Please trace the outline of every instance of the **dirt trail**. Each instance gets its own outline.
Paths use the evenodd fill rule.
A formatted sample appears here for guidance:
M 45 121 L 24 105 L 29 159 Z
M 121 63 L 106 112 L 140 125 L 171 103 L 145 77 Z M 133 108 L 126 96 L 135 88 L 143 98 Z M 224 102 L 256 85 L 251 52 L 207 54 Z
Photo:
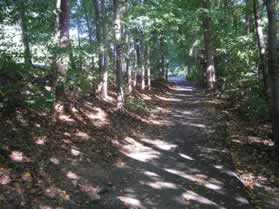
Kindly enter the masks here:
M 140 137 L 127 136 L 121 143 L 122 162 L 109 171 L 112 183 L 119 199 L 125 202 L 130 208 L 151 209 L 173 209 L 198 208 L 203 209 L 212 208 L 241 209 L 239 208 L 247 209 L 251 208 L 242 185 L 235 172 L 232 163 L 229 151 L 226 147 L 224 132 L 224 126 L 216 122 L 219 116 L 208 99 L 197 89 L 189 82 L 184 81 L 180 79 L 175 79 L 171 82 L 176 83 L 173 87 L 157 97 L 149 127 L 143 130 Z

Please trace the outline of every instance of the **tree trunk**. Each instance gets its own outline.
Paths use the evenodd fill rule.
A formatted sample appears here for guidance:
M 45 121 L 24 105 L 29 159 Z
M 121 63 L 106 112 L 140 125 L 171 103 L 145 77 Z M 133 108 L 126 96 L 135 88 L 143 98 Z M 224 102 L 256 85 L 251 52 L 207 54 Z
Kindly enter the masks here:
M 133 83 L 133 87 L 136 88 L 137 84 L 137 79 L 138 63 L 138 57 L 137 42 L 135 39 L 134 48 L 134 76 Z
M 275 151 L 276 157 L 278 157 L 279 151 L 279 67 L 278 63 L 277 42 L 277 24 L 276 26 L 277 15 L 276 11 L 277 5 L 277 0 L 267 0 L 266 3 L 267 10 L 268 16 L 268 54 L 269 60 L 268 62 L 269 70 L 272 82 L 271 88 L 272 96 L 272 124 L 273 138 L 275 145 Z
M 102 48 L 103 56 L 103 64 L 101 74 L 101 96 L 104 100 L 105 99 L 108 97 L 108 70 L 107 65 L 108 47 L 107 39 L 106 20 L 107 20 L 106 15 L 106 11 L 105 0 L 102 0 L 101 4 L 102 18 L 102 22 L 103 32 L 102 36 L 103 36 L 102 40 L 102 44 L 103 50 Z
M 145 59 L 144 50 L 144 40 L 143 33 L 141 34 L 140 47 L 141 54 L 140 58 L 141 62 L 140 60 L 141 64 L 141 90 L 145 90 L 145 62 L 144 57 Z
M 131 36 L 127 35 L 127 39 L 126 43 L 128 43 L 126 61 L 126 67 L 127 77 L 128 91 L 129 95 L 133 90 L 133 81 L 132 77 L 131 60 L 132 60 L 131 57 L 133 56 L 134 50 L 133 44 L 133 40 Z
M 54 77 L 53 85 L 53 89 L 55 93 L 55 97 L 54 108 L 57 108 L 57 106 L 65 94 L 64 83 L 65 83 L 66 73 L 67 70 L 69 65 L 69 56 L 68 49 L 70 45 L 69 34 L 69 28 L 70 8 L 70 4 L 69 0 L 57 0 L 56 9 L 56 17 L 54 37 L 54 41 L 56 45 L 59 49 L 58 48 L 59 53 L 55 52 L 53 63 Z
M 121 34 L 123 46 L 122 57 L 122 61 L 123 69 L 127 74 L 127 65 L 128 53 L 129 48 L 128 43 L 129 38 L 128 33 L 128 27 L 124 24 L 123 26 L 122 24 L 121 30 L 122 36 Z M 128 0 L 122 0 L 122 17 L 125 18 L 127 17 L 128 13 Z
M 127 62 L 126 69 L 127 73 L 128 87 L 128 93 L 131 93 L 133 89 L 133 85 L 132 74 L 130 64 L 130 59 L 127 59 L 126 62 Z
M 123 59 L 123 65 L 125 68 L 126 73 L 127 77 L 128 89 L 128 93 L 130 93 L 132 92 L 132 88 L 133 86 L 131 70 L 130 65 L 130 57 L 132 52 L 131 48 L 130 35 L 129 37 L 128 27 L 125 25 L 124 25 L 122 30 L 124 34 L 123 39 L 124 46 Z M 127 18 L 128 12 L 128 0 L 123 0 L 123 18 Z
M 156 76 L 157 79 L 162 79 L 161 68 L 161 61 L 160 46 L 160 41 L 156 43 L 156 46 L 153 51 L 153 55 L 155 58 L 154 69 L 158 69 L 158 72 Z
M 25 1 L 22 0 L 18 3 L 20 3 L 19 8 L 21 23 L 22 36 L 22 40 L 24 47 L 24 61 L 25 65 L 32 65 L 32 57 L 30 47 L 29 33 L 28 28 L 28 23 L 26 15 L 26 8 Z
M 168 67 L 166 67 L 165 70 L 165 80 L 168 81 Z
M 70 1 L 68 0 L 61 0 L 61 5 L 60 22 L 60 48 L 64 49 L 68 49 L 66 48 L 69 47 L 70 43 L 69 35 L 70 17 Z
M 143 62 L 141 65 L 141 90 L 145 90 L 145 67 Z
M 206 63 L 206 70 L 207 86 L 208 90 L 213 90 L 215 87 L 216 80 L 215 69 L 214 54 L 214 50 L 212 36 L 212 22 L 210 17 L 208 14 L 204 14 L 204 17 L 202 18 L 204 34 L 205 53 Z M 210 4 L 209 0 L 203 0 L 204 8 L 209 10 L 210 8 Z
M 99 73 L 103 72 L 103 52 L 102 37 L 101 24 L 100 9 L 99 0 L 93 0 L 94 9 L 95 13 L 95 21 L 96 33 L 97 45 L 98 57 Z
M 161 59 L 160 64 L 160 78 L 163 79 L 164 79 L 165 71 L 165 63 L 164 48 L 164 39 L 162 35 L 161 34 L 160 41 L 160 55 L 161 53 L 160 61 Z
M 77 15 L 77 37 L 78 41 L 79 55 L 79 70 L 82 70 L 82 64 L 83 62 L 81 50 L 81 40 L 80 36 L 81 28 L 81 24 L 79 15 Z
M 133 56 L 133 52 L 134 48 L 132 47 L 131 46 L 132 42 L 131 38 L 128 38 L 129 48 L 128 53 L 126 59 L 126 67 L 127 77 L 128 89 L 128 93 L 131 93 L 133 90 L 133 81 L 132 77 L 131 62 L 131 56 Z
M 267 66 L 266 54 L 265 49 L 266 49 L 264 37 L 262 21 L 261 21 L 259 4 L 258 0 L 253 0 L 253 4 L 254 18 L 255 22 L 257 39 L 259 52 L 260 58 L 260 62 L 258 71 L 259 77 L 262 77 L 264 85 L 265 91 L 264 93 L 269 100 L 271 95 L 270 84 L 270 79 Z
M 87 6 L 85 3 L 86 0 L 82 0 L 82 5 L 85 17 L 87 29 L 88 29 L 89 42 L 90 46 L 90 53 L 93 53 L 93 48 L 94 50 L 93 44 L 94 46 L 93 39 L 93 34 L 91 22 L 89 18 L 90 18 L 88 13 Z M 93 71 L 95 70 L 95 63 L 94 56 L 92 56 L 91 63 L 92 61 L 91 65 L 93 66 L 91 66 Z
M 137 67 L 138 69 L 137 70 L 141 72 L 139 72 L 140 74 L 141 77 L 142 68 L 141 67 L 141 59 L 142 61 L 141 55 L 141 51 L 142 53 L 141 48 L 141 44 L 140 39 L 136 39 L 136 45 L 137 59 Z M 138 80 L 137 78 L 136 76 L 136 80 Z M 141 86 L 141 83 L 140 84 Z
M 150 49 L 151 48 L 147 47 L 146 52 L 146 66 L 147 70 L 146 68 L 147 72 L 147 84 L 148 90 L 151 90 L 151 72 L 150 57 Z
M 123 108 L 124 102 L 124 98 L 123 79 L 123 74 L 121 60 L 122 47 L 121 46 L 121 15 L 119 0 L 113 0 L 114 12 L 114 27 L 115 47 L 115 52 L 116 56 L 115 59 L 116 73 L 117 93 L 117 109 L 120 110 Z

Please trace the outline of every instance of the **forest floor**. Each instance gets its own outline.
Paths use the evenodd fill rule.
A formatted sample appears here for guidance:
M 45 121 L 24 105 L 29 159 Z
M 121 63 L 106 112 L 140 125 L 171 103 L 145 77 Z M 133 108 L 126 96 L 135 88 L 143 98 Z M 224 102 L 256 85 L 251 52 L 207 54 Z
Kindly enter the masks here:
M 250 186 L 246 183 L 252 179 L 246 177 L 246 168 L 241 156 L 245 159 L 248 152 L 243 152 L 245 144 L 241 144 L 241 149 L 233 144 L 237 131 L 239 138 L 241 132 L 233 127 L 233 120 L 229 113 L 222 111 L 223 102 L 209 97 L 201 90 L 195 87 L 192 83 L 181 80 L 172 80 L 173 85 L 165 86 L 157 82 L 150 92 L 136 92 L 129 98 L 133 103 L 128 104 L 128 110 L 121 112 L 115 112 L 113 103 L 101 101 L 92 96 L 83 97 L 74 102 L 70 100 L 70 109 L 61 113 L 56 122 L 51 121 L 48 114 L 35 112 L 30 110 L 18 109 L 14 115 L 2 116 L 0 131 L 0 209 L 131 209 L 168 209 L 193 208 L 208 209 L 212 208 L 223 209 L 254 208 L 255 201 L 244 185 Z M 276 191 L 277 184 L 269 185 L 272 192 Z M 261 184 L 256 181 L 251 190 Z M 277 202 L 275 195 L 271 206 Z M 271 183 L 267 177 L 264 183 Z M 274 177 L 275 173 L 267 172 Z M 254 168 L 248 172 L 255 172 Z M 228 129 L 229 124 L 232 128 Z

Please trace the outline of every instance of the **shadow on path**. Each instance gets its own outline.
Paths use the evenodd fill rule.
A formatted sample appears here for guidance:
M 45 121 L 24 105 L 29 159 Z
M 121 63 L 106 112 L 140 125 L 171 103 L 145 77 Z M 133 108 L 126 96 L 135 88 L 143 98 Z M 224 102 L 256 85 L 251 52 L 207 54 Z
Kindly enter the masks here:
M 243 187 L 234 170 L 229 152 L 225 145 L 225 141 L 221 125 L 216 123 L 218 115 L 206 97 L 188 81 L 181 79 L 171 79 L 173 85 L 162 94 L 157 96 L 157 104 L 152 111 L 152 116 L 150 128 L 143 130 L 140 135 L 128 136 L 118 142 L 120 145 L 123 161 L 114 167 L 111 172 L 112 183 L 116 187 L 118 198 L 124 202 L 132 208 L 149 209 L 171 209 L 200 208 L 204 209 L 211 208 L 242 209 L 247 209 L 251 208 L 250 204 L 246 197 Z

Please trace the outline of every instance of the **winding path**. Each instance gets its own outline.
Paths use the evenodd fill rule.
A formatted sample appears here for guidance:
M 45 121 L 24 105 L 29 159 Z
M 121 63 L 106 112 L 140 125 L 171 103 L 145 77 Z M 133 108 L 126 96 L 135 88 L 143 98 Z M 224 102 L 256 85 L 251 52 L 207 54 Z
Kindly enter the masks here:
M 142 131 L 140 141 L 132 138 L 134 137 L 126 137 L 121 149 L 123 154 L 124 162 L 120 165 L 112 168 L 111 173 L 112 184 L 116 187 L 118 198 L 127 204 L 128 208 L 151 209 L 183 209 L 187 208 L 192 209 L 212 209 L 216 208 L 221 209 L 249 209 L 251 207 L 243 187 L 235 172 L 230 155 L 229 151 L 226 147 L 225 138 L 225 126 L 219 122 L 221 115 L 216 111 L 212 102 L 203 94 L 201 90 L 195 88 L 191 83 L 180 78 L 171 78 L 170 81 L 174 84 L 172 88 L 164 92 L 156 97 L 155 107 L 152 111 L 152 118 L 149 128 Z

